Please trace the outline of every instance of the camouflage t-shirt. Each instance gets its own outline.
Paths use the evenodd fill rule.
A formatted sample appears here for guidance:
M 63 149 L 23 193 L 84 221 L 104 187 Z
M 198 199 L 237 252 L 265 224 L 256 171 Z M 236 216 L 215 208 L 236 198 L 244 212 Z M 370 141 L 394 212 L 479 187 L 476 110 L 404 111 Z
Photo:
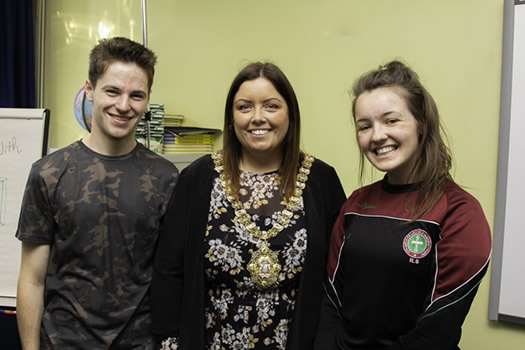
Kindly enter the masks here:
M 116 157 L 103 156 L 87 148 L 80 140 L 69 146 L 45 157 L 33 164 L 28 180 L 16 235 L 21 241 L 51 246 L 47 274 L 41 332 L 42 348 L 75 349 L 153 349 L 154 340 L 150 333 L 150 311 L 149 290 L 152 273 L 153 256 L 158 236 L 160 223 L 179 173 L 173 164 L 139 144 L 127 155 Z

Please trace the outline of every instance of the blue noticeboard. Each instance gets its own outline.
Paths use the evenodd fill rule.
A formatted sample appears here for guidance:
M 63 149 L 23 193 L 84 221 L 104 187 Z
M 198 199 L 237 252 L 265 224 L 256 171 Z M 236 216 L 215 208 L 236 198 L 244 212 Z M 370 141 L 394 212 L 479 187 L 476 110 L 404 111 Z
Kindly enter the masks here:
M 21 247 L 20 243 L 14 236 L 17 228 L 20 209 L 27 179 L 32 163 L 39 159 L 48 152 L 49 109 L 10 109 L 0 108 L 0 267 L 0 306 L 15 306 L 16 300 L 16 288 L 19 271 Z

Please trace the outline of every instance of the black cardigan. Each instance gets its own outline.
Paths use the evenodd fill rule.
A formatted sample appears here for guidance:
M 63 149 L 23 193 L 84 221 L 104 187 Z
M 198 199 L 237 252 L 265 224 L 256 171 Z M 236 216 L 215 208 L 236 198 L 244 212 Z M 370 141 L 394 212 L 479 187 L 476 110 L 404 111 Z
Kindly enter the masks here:
M 153 332 L 159 340 L 171 337 L 179 337 L 179 349 L 184 350 L 205 349 L 204 319 L 205 278 L 203 265 L 204 257 L 204 233 L 206 229 L 213 179 L 218 176 L 210 156 L 204 156 L 194 162 L 181 173 L 165 215 L 156 253 L 152 286 Z M 330 235 L 333 225 L 346 198 L 338 176 L 333 168 L 320 160 L 316 159 L 312 166 L 303 197 L 308 239 L 307 250 L 290 331 L 287 341 L 287 350 L 306 350 L 311 348 L 319 320 L 320 304 L 323 293 L 323 278 Z

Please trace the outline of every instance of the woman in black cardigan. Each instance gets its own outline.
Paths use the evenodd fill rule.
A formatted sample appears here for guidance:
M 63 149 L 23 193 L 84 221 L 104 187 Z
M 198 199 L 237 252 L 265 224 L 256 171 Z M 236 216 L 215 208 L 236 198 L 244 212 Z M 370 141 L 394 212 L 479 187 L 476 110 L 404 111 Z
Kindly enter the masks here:
M 273 349 L 302 350 L 310 348 L 318 325 L 320 302 L 323 291 L 322 281 L 330 232 L 345 196 L 335 170 L 327 164 L 300 150 L 300 119 L 298 103 L 291 84 L 279 68 L 271 63 L 253 63 L 244 68 L 233 81 L 226 101 L 223 151 L 200 158 L 182 172 L 168 208 L 158 246 L 152 285 L 153 329 L 163 349 Z

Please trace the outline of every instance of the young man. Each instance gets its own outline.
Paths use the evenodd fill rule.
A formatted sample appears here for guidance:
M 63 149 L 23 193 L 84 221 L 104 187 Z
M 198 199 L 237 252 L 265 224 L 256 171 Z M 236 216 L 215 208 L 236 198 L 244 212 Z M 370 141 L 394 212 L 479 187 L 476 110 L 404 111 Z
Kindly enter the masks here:
M 92 102 L 92 130 L 88 136 L 35 162 L 30 173 L 23 203 L 16 237 L 22 241 L 22 258 L 17 297 L 17 316 L 21 340 L 25 349 L 154 349 L 154 341 L 150 333 L 150 286 L 153 256 L 162 219 L 178 175 L 174 165 L 136 142 L 134 136 L 136 126 L 146 110 L 149 101 L 156 60 L 154 53 L 137 43 L 125 38 L 113 38 L 100 41 L 90 53 L 89 79 L 86 83 L 87 99 Z

